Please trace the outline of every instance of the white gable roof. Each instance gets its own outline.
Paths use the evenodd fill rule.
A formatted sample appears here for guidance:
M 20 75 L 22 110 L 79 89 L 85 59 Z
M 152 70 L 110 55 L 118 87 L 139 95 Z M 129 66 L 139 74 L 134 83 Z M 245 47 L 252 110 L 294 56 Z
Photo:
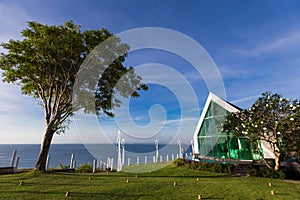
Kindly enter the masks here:
M 210 92 L 202 112 L 196 128 L 193 136 L 194 146 L 194 151 L 195 154 L 199 154 L 198 139 L 198 134 L 201 127 L 205 118 L 207 112 L 209 108 L 209 106 L 212 101 L 222 107 L 229 112 L 235 112 L 239 111 L 239 109 L 221 98 Z

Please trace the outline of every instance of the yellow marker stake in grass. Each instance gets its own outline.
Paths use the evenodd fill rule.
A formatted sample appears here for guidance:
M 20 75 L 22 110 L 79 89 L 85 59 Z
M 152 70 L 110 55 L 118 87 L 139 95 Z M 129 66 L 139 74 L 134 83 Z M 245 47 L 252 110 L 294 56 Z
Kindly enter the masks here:
M 272 183 L 270 182 L 267 184 L 270 186 L 272 186 Z
M 67 191 L 65 195 L 66 197 L 70 196 L 70 191 Z

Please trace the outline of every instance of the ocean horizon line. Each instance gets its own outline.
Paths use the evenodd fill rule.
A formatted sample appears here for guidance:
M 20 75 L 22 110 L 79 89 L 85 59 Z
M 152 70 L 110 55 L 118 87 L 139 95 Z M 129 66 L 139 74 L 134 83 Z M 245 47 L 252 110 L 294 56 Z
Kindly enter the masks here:
M 118 143 L 53 143 L 50 145 L 107 145 L 112 144 L 110 145 L 115 145 Z M 41 145 L 41 143 L 0 143 L 0 145 Z M 153 143 L 125 143 L 125 145 L 140 145 L 149 144 L 149 145 Z M 179 145 L 176 143 L 159 143 L 159 145 Z M 180 145 L 189 145 L 191 144 L 187 144 L 183 143 Z M 152 144 L 155 145 L 155 143 Z

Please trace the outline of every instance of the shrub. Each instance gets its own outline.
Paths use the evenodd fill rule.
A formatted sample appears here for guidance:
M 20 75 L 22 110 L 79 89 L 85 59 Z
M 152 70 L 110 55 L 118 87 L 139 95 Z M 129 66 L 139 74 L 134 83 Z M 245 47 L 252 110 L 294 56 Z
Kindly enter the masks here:
M 248 174 L 252 177 L 259 177 L 259 174 L 257 169 L 252 167 L 250 169 L 249 167 Z
M 186 168 L 188 169 L 192 169 L 193 170 L 198 169 L 198 168 L 197 164 L 193 163 L 189 164 L 186 164 Z
M 76 171 L 80 173 L 91 173 L 93 170 L 93 166 L 91 164 L 87 163 L 84 164 L 78 167 Z
M 222 164 L 218 163 L 214 163 L 211 167 L 212 172 L 221 173 L 223 173 L 223 169 Z
M 209 163 L 202 163 L 204 164 L 200 164 L 198 169 L 201 171 L 211 171 L 211 164 Z
M 181 158 L 179 158 L 175 160 L 174 163 L 177 167 L 181 167 L 185 165 L 185 160 Z
M 29 177 L 27 178 L 31 177 L 30 178 L 34 177 L 39 176 L 39 174 L 42 172 L 34 170 L 32 170 L 28 171 L 27 174 L 26 172 L 24 177 Z
M 225 173 L 232 173 L 233 171 L 233 169 L 234 165 L 232 164 L 227 164 L 227 166 L 225 170 L 226 170 Z
M 60 162 L 59 167 L 61 168 L 59 169 L 65 170 L 69 168 L 69 166 L 63 165 L 64 164 Z
M 190 161 L 182 159 L 178 159 L 174 161 L 174 164 L 178 167 L 184 167 L 188 169 L 192 169 L 195 170 L 212 172 L 219 173 L 231 173 L 233 170 L 233 166 L 232 164 L 216 163 L 207 163 Z
M 277 179 L 284 179 L 285 177 L 285 175 L 283 171 L 279 170 L 277 171 L 273 169 L 271 169 L 265 166 L 252 166 L 249 170 L 249 172 L 250 176 L 255 177 L 261 177 Z

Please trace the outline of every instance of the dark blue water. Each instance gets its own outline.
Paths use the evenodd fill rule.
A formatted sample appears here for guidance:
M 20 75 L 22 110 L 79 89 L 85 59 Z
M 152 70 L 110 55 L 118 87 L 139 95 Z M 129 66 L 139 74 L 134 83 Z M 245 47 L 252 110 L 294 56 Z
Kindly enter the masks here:
M 70 163 L 71 154 L 75 154 L 76 166 L 79 166 L 87 162 L 92 163 L 94 159 L 100 161 L 106 162 L 108 156 L 109 157 L 114 158 L 115 161 L 117 161 L 117 149 L 116 145 L 110 144 L 90 144 L 86 145 L 80 144 L 52 144 L 49 152 L 50 158 L 49 167 L 59 167 L 60 163 L 68 166 Z M 11 161 L 12 155 L 14 150 L 17 150 L 17 156 L 20 157 L 19 164 L 18 168 L 34 168 L 39 152 L 40 148 L 40 144 L 0 144 L 0 167 L 5 167 L 9 166 Z M 141 163 L 145 162 L 145 157 L 147 157 L 147 163 L 151 163 L 155 154 L 155 144 L 126 144 L 125 147 L 125 161 L 126 165 L 129 157 L 130 159 L 130 163 L 135 164 L 137 160 L 137 157 L 139 157 L 139 162 Z M 159 145 L 159 155 L 162 156 L 163 161 L 166 161 L 168 155 L 170 161 L 173 153 L 175 159 L 179 151 L 178 145 Z

